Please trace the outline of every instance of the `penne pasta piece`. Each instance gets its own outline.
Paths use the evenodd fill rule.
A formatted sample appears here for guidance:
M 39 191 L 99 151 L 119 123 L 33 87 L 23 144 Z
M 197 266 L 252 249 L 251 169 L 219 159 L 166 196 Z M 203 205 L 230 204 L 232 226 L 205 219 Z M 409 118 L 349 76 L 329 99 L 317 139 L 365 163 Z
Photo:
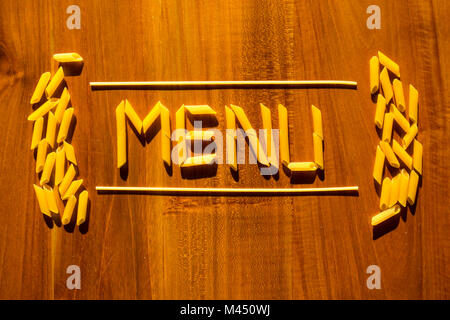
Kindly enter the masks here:
M 62 197 L 64 195 L 71 184 L 76 175 L 76 170 L 72 163 L 69 167 L 69 168 L 65 174 L 59 186 L 59 192 Z
M 227 164 L 229 164 L 234 171 L 238 170 L 237 164 L 236 143 L 236 130 L 235 115 L 232 109 L 225 105 L 226 121 L 226 152 Z
M 385 159 L 385 155 L 381 149 L 378 145 L 377 148 L 374 166 L 373 173 L 373 177 L 377 183 L 381 185 L 384 168 Z
M 379 64 L 379 60 L 377 56 L 373 56 L 370 60 L 370 90 L 371 94 L 375 94 L 379 89 L 379 71 L 380 67 Z
M 55 143 L 56 133 L 56 126 L 57 124 L 56 119 L 53 113 L 50 111 L 48 115 L 47 126 L 46 132 L 46 136 L 45 138 L 51 148 L 53 148 Z
M 380 202 L 380 208 L 381 210 L 385 210 L 389 208 L 391 191 L 392 183 L 390 178 L 386 177 L 383 180 L 381 191 Z
M 28 116 L 27 120 L 31 121 L 35 121 L 44 116 L 50 111 L 58 104 L 59 100 L 60 99 L 49 99 L 31 114 Z
M 312 104 L 311 108 L 313 119 L 313 127 L 314 133 L 316 133 L 323 141 L 324 136 L 323 134 L 322 115 L 320 109 L 319 109 L 313 105 Z
M 386 158 L 391 166 L 395 168 L 399 168 L 400 167 L 400 163 L 399 163 L 397 158 L 394 153 L 394 152 L 389 144 L 390 143 L 384 142 L 386 141 L 381 141 L 380 144 L 381 149 L 386 157 Z
M 409 180 L 409 175 L 405 169 L 402 169 L 400 174 L 401 174 L 400 184 L 399 193 L 399 203 L 404 207 L 406 207 L 407 203 L 408 190 Z
M 375 124 L 378 128 L 382 129 L 383 127 L 384 118 L 386 109 L 386 101 L 384 97 L 380 94 L 378 94 L 377 99 L 377 103 L 375 115 Z
M 75 196 L 71 196 L 67 202 L 63 212 L 62 223 L 63 225 L 67 225 L 71 221 L 73 212 L 76 204 L 77 200 Z
M 372 226 L 376 226 L 385 221 L 395 216 L 401 212 L 401 210 L 400 206 L 397 205 L 380 213 L 373 217 L 371 221 Z
M 416 197 L 419 180 L 419 177 L 415 170 L 412 170 L 410 174 L 409 182 L 408 186 L 408 190 L 407 201 L 411 206 L 414 205 Z
M 185 108 L 190 114 L 195 115 L 216 115 L 216 112 L 208 105 L 194 105 L 190 106 L 185 106 Z
M 394 79 L 393 83 L 393 87 L 396 104 L 397 104 L 398 108 L 401 112 L 404 112 L 406 108 L 405 109 L 406 104 L 405 101 L 403 88 L 402 83 L 400 80 L 396 79 Z
M 409 118 L 413 123 L 417 123 L 418 121 L 418 92 L 413 85 L 409 84 Z
M 65 156 L 67 160 L 75 165 L 77 165 L 77 162 L 74 149 L 73 146 L 65 141 L 63 142 L 64 148 Z
M 72 182 L 62 197 L 62 200 L 66 200 L 68 199 L 76 193 L 81 186 L 83 182 L 83 179 L 79 179 Z
M 74 108 L 69 108 L 67 109 L 66 109 L 63 115 L 62 121 L 58 132 L 57 141 L 58 143 L 62 143 L 67 137 L 72 120 L 73 115 L 74 111 Z
M 317 167 L 322 170 L 324 169 L 324 165 L 323 148 L 323 141 L 321 137 L 314 132 L 313 135 L 314 156 L 314 161 Z
M 204 165 L 209 165 L 216 161 L 216 154 L 210 154 L 206 155 L 189 157 L 181 164 L 181 167 L 190 167 Z
M 37 148 L 40 141 L 41 141 L 42 137 L 42 136 L 44 121 L 43 117 L 41 117 L 34 122 L 32 138 L 31 146 L 31 150 L 33 150 Z
M 241 107 L 237 106 L 231 104 L 230 107 L 231 107 L 241 126 L 248 136 L 249 135 L 255 135 L 256 137 L 256 132 L 253 128 L 244 111 Z
M 156 120 L 160 114 L 160 105 L 162 104 L 158 101 L 146 117 L 144 118 L 143 123 L 143 133 L 145 134 L 152 125 Z
M 83 60 L 83 58 L 77 53 L 59 53 L 53 55 L 53 59 L 58 62 L 63 63 L 78 62 L 82 62 Z
M 317 170 L 317 167 L 316 163 L 312 162 L 290 162 L 288 165 L 288 169 L 292 172 L 313 172 Z
M 61 146 L 56 151 L 55 170 L 55 186 L 60 184 L 62 181 L 64 176 L 65 166 L 65 159 L 66 161 L 65 152 L 65 148 Z
M 410 128 L 410 125 L 408 121 L 398 109 L 394 104 L 390 104 L 390 111 L 393 115 L 394 119 L 399 125 L 403 130 L 403 131 L 408 132 Z
M 55 195 L 55 194 L 52 188 L 51 188 L 46 185 L 44 185 L 43 188 L 46 198 L 48 206 L 50 212 L 57 213 L 59 213 L 59 211 L 56 200 Z
M 384 66 L 394 74 L 398 77 L 400 78 L 400 69 L 398 64 L 384 54 L 382 52 L 378 51 L 378 55 L 380 64 Z
M 396 176 L 391 179 L 391 187 L 389 199 L 389 205 L 387 206 L 391 207 L 395 205 L 398 201 L 399 199 L 399 195 L 401 184 L 401 174 L 397 174 Z
M 390 112 L 384 114 L 384 121 L 382 135 L 382 141 L 388 142 L 389 143 L 391 142 L 393 125 L 394 117 L 392 113 Z
M 384 96 L 386 100 L 386 103 L 389 103 L 393 97 L 393 91 L 388 72 L 386 68 L 383 68 L 383 69 L 380 74 L 380 81 Z
M 402 141 L 402 147 L 405 149 L 407 149 L 412 142 L 416 137 L 418 133 L 418 128 L 417 123 L 414 123 L 410 128 L 410 129 L 403 138 Z
M 121 168 L 127 161 L 127 157 L 126 142 L 127 138 L 126 133 L 126 124 L 124 108 L 125 102 L 122 100 L 116 108 L 116 122 L 117 144 L 117 168 Z
M 42 213 L 50 217 L 51 217 L 51 215 L 47 202 L 46 193 L 45 195 L 44 189 L 34 184 L 33 186 L 34 186 L 35 193 L 37 198 L 40 210 Z
M 87 209 L 88 201 L 88 192 L 89 191 L 85 190 L 80 193 L 78 203 L 77 220 L 77 224 L 78 226 L 85 222 L 86 220 Z
M 56 157 L 56 153 L 54 152 L 52 152 L 47 155 L 44 166 L 42 174 L 40 179 L 40 183 L 41 185 L 49 183 L 53 170 L 55 163 Z
M 186 140 L 186 122 L 185 109 L 183 104 L 177 111 L 175 115 L 176 123 L 175 139 L 178 144 L 184 145 L 184 147 L 180 147 L 178 153 L 178 159 L 179 159 L 178 163 L 182 163 L 186 159 L 187 155 Z M 179 153 L 182 152 L 182 154 Z
M 392 148 L 394 152 L 401 161 L 411 170 L 413 161 L 411 156 L 407 153 L 405 149 L 403 149 L 401 145 L 395 140 L 393 140 L 393 144 Z
M 271 155 L 272 147 L 272 127 L 271 114 L 270 109 L 261 103 L 260 104 L 260 108 L 263 124 L 263 128 L 265 133 L 265 137 L 266 153 L 269 159 L 271 159 L 273 155 Z M 272 162 L 274 161 L 270 161 L 268 162 Z
M 30 100 L 30 104 L 34 104 L 39 102 L 41 100 L 48 83 L 51 77 L 51 73 L 49 72 L 44 72 L 40 77 L 40 78 L 36 86 L 32 96 Z
M 61 123 L 63 116 L 64 113 L 69 103 L 70 99 L 70 95 L 66 87 L 65 87 L 62 93 L 57 106 L 56 109 L 55 114 L 56 120 L 58 124 Z
M 188 138 L 186 139 L 193 141 L 195 140 L 212 141 L 214 140 L 215 132 L 216 131 L 210 130 L 192 130 L 194 131 L 189 131 L 186 137 Z
M 43 139 L 39 142 L 38 147 L 36 159 L 36 173 L 37 173 L 41 172 L 44 168 L 47 152 L 48 148 L 48 144 L 46 140 L 44 139 Z
M 423 157 L 423 147 L 421 143 L 415 139 L 414 138 L 413 151 L 413 166 L 415 170 L 416 170 L 418 174 L 422 175 Z
M 160 105 L 161 128 L 161 143 L 162 149 L 161 147 L 162 157 L 163 161 L 169 166 L 171 165 L 171 141 L 170 120 L 170 116 L 169 111 L 166 107 L 161 104 Z
M 50 81 L 45 90 L 45 91 L 47 98 L 51 98 L 62 82 L 64 78 L 64 72 L 62 67 L 59 67 L 57 71 L 53 77 Z
M 288 166 L 290 162 L 289 141 L 288 117 L 287 110 L 287 108 L 280 104 L 279 103 L 278 108 L 279 125 L 280 143 L 280 154 L 281 162 L 286 166 Z
M 139 134 L 142 134 L 142 128 L 143 126 L 142 121 L 131 105 L 129 101 L 126 98 L 125 103 L 125 108 L 124 110 L 125 114 L 128 118 L 136 130 Z

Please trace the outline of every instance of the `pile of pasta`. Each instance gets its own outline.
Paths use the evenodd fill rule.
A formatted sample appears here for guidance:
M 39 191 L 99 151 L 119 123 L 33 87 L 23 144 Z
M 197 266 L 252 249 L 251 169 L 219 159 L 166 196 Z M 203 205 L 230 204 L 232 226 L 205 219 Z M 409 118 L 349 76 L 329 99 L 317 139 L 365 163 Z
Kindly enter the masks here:
M 34 188 L 41 212 L 48 217 L 57 219 L 61 210 L 62 212 L 61 223 L 66 226 L 71 221 L 78 197 L 77 226 L 85 222 L 88 203 L 88 191 L 82 187 L 83 179 L 74 180 L 78 173 L 77 164 L 74 148 L 67 140 L 74 113 L 74 107 L 69 107 L 70 95 L 66 86 L 59 97 L 55 97 L 64 83 L 64 71 L 61 65 L 53 76 L 48 71 L 42 74 L 31 98 L 30 104 L 39 106 L 28 116 L 28 120 L 33 122 L 33 129 L 31 145 L 31 151 L 37 149 L 36 158 L 36 172 L 39 178 L 39 185 L 34 184 Z M 82 57 L 75 53 L 66 53 L 62 54 L 54 54 L 53 59 L 60 63 L 69 63 L 82 61 Z
M 379 51 L 377 56 L 373 56 L 370 60 L 370 88 L 372 96 L 377 94 L 377 99 L 375 117 L 375 124 L 382 132 L 382 139 L 377 147 L 373 175 L 373 179 L 381 186 L 380 207 L 381 212 L 373 217 L 371 223 L 376 226 L 399 214 L 403 208 L 414 205 L 420 177 L 422 173 L 422 165 L 423 145 L 417 140 L 418 130 L 418 92 L 413 85 L 409 84 L 408 119 L 406 115 L 406 103 L 402 83 L 400 79 L 400 72 L 399 65 Z M 386 163 L 398 173 L 391 178 L 383 176 Z M 402 138 L 399 143 L 393 136 L 394 122 L 398 125 Z

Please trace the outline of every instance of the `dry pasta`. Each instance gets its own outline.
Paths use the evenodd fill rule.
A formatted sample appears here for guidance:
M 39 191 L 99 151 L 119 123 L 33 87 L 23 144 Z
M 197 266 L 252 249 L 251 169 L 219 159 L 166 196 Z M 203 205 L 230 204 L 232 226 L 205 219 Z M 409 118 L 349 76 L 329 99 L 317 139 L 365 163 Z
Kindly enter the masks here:
M 272 143 L 273 145 L 272 136 L 272 125 L 270 109 L 261 103 L 260 102 L 260 107 L 262 118 L 263 124 L 263 128 L 265 132 L 266 141 L 265 146 L 266 144 L 266 153 L 268 157 L 271 161 L 268 162 L 273 162 L 272 158 L 273 156 L 271 150 L 272 152 Z
M 386 141 L 381 141 L 380 144 L 381 149 L 385 155 L 390 165 L 395 168 L 399 168 L 400 167 L 400 163 L 399 163 L 397 158 L 395 155 L 393 150 L 389 144 L 390 143 L 384 142 Z
M 33 150 L 37 148 L 40 141 L 41 141 L 42 137 L 43 127 L 44 123 L 44 119 L 45 118 L 41 117 L 35 121 L 34 124 L 32 138 L 31 146 L 31 150 Z
M 317 170 L 317 167 L 316 163 L 312 162 L 290 162 L 288 165 L 288 169 L 292 172 L 313 172 Z
M 62 121 L 58 132 L 57 141 L 58 143 L 62 143 L 67 137 L 72 120 L 73 115 L 74 111 L 74 108 L 69 108 L 67 109 L 66 109 L 63 115 Z
M 385 113 L 384 117 L 384 121 L 382 135 L 382 141 L 384 141 L 390 143 L 391 141 L 392 134 L 393 124 L 394 117 L 392 113 L 388 112 L 389 113 Z
M 74 149 L 73 146 L 65 141 L 64 141 L 63 145 L 64 145 L 65 156 L 67 160 L 75 165 L 77 165 L 77 162 Z
M 77 201 L 76 197 L 72 195 L 67 202 L 63 212 L 62 223 L 63 225 L 67 225 L 71 220 L 74 209 Z
M 72 182 L 69 187 L 66 191 L 62 197 L 62 200 L 66 200 L 70 198 L 72 195 L 76 195 L 75 194 L 81 186 L 83 182 L 83 179 L 79 179 Z
M 178 155 L 179 163 L 181 163 L 185 160 L 187 156 L 186 143 L 185 139 L 186 137 L 186 122 L 185 109 L 183 104 L 177 111 L 175 115 L 176 125 L 175 138 L 178 144 L 184 144 L 184 148 L 179 148 L 182 150 L 178 151 Z M 179 153 L 182 152 L 182 154 Z
M 124 106 L 125 102 L 122 100 L 116 108 L 116 122 L 117 144 L 117 168 L 121 168 L 127 162 L 126 137 L 126 128 L 125 117 Z
M 416 170 L 418 174 L 422 175 L 423 149 L 423 147 L 421 143 L 415 139 L 414 138 L 413 153 L 413 166 L 415 170 Z
M 371 94 L 373 94 L 377 92 L 379 88 L 379 60 L 377 56 L 373 56 L 370 60 L 370 90 Z
M 322 170 L 324 169 L 324 165 L 323 148 L 323 141 L 321 137 L 314 132 L 313 135 L 314 158 L 314 161 L 317 167 Z
M 384 211 L 378 214 L 372 218 L 371 222 L 372 226 L 376 226 L 383 222 L 384 222 L 400 213 L 401 209 L 400 206 L 397 205 Z
M 388 209 L 390 201 L 391 189 L 392 186 L 391 179 L 387 177 L 386 176 L 383 180 L 382 186 L 381 188 L 380 205 L 380 209 L 382 210 L 384 210 Z
M 386 68 L 383 68 L 383 69 L 380 74 L 380 78 L 381 86 L 383 90 L 383 93 L 387 103 L 389 103 L 393 96 L 393 91 L 388 72 Z
M 65 174 L 59 186 L 59 192 L 61 196 L 63 196 L 69 187 L 76 175 L 76 170 L 72 163 L 69 167 L 69 168 Z
M 46 132 L 46 136 L 45 138 L 51 148 L 53 148 L 55 143 L 56 133 L 56 128 L 57 124 L 56 119 L 53 113 L 50 111 L 48 115 L 47 126 Z
M 417 123 L 418 119 L 418 92 L 414 87 L 414 86 L 410 84 L 409 87 L 409 118 L 413 123 Z
M 83 60 L 83 58 L 77 53 L 59 53 L 53 55 L 53 59 L 58 62 L 63 63 L 78 62 L 82 62 Z
M 403 149 L 401 145 L 395 140 L 394 139 L 392 148 L 394 152 L 410 170 L 412 169 L 412 165 L 413 161 L 411 156 L 407 153 L 405 149 Z
M 44 189 L 34 184 L 33 186 L 34 186 L 35 193 L 37 198 L 40 210 L 42 213 L 50 217 L 51 217 L 51 214 L 48 207 L 46 196 Z
M 376 156 L 374 166 L 373 173 L 373 177 L 378 184 L 381 184 L 384 168 L 385 159 L 385 155 L 381 149 L 380 146 L 377 146 Z
M 45 162 L 48 148 L 48 144 L 46 140 L 44 139 L 43 139 L 39 142 L 38 147 L 36 159 L 36 173 L 38 173 L 42 171 L 44 167 Z
M 58 124 L 61 123 L 63 116 L 64 113 L 69 103 L 70 99 L 70 95 L 66 87 L 65 87 L 62 93 L 55 111 L 55 116 Z
M 59 67 L 57 71 L 46 87 L 45 91 L 47 98 L 51 98 L 62 82 L 64 78 L 64 72 L 62 67 Z
M 408 193 L 407 200 L 409 204 L 410 205 L 414 205 L 416 197 L 419 180 L 419 177 L 415 170 L 412 170 L 410 174 L 410 177 L 408 187 Z
M 397 105 L 399 110 L 404 113 L 406 104 L 405 102 L 404 93 L 402 83 L 400 80 L 396 79 L 394 79 L 393 83 L 393 87 L 395 99 Z
M 193 105 L 191 106 L 185 106 L 186 109 L 190 114 L 195 115 L 216 115 L 216 113 L 210 106 L 206 105 Z
M 41 76 L 36 86 L 32 96 L 30 100 L 30 104 L 34 104 L 39 102 L 41 100 L 48 83 L 51 77 L 51 73 L 50 72 L 46 72 L 41 75 Z
M 126 115 L 138 133 L 141 134 L 142 132 L 142 125 L 143 127 L 142 121 L 131 105 L 129 101 L 126 98 L 125 103 L 125 107 L 124 111 Z
M 59 100 L 60 99 L 53 98 L 48 100 L 37 109 L 31 114 L 28 116 L 27 120 L 31 121 L 35 121 L 44 116 L 58 104 Z
M 311 108 L 313 120 L 313 127 L 314 133 L 316 133 L 322 140 L 324 137 L 323 132 L 322 115 L 320 109 L 319 109 L 313 105 L 311 105 Z
M 160 105 L 161 128 L 161 142 L 162 150 L 161 148 L 163 162 L 164 161 L 169 167 L 171 164 L 171 144 L 170 121 L 170 116 L 169 111 L 166 107 L 161 104 Z
M 410 125 L 408 121 L 398 109 L 394 104 L 390 104 L 390 111 L 393 115 L 394 119 L 399 125 L 403 130 L 403 131 L 408 132 L 410 128 Z
M 402 169 L 400 174 L 401 174 L 399 193 L 399 198 L 398 202 L 404 207 L 406 207 L 407 203 L 408 190 L 409 180 L 409 175 L 405 169 Z
M 384 118 L 386 109 L 386 101 L 384 97 L 380 94 L 378 94 L 377 99 L 377 103 L 375 115 L 375 124 L 378 128 L 382 129 L 383 127 Z
M 397 203 L 399 199 L 399 195 L 401 184 L 401 176 L 402 175 L 398 174 L 392 178 L 391 183 L 391 187 L 389 199 L 389 207 L 390 207 L 394 206 Z
M 394 74 L 398 77 L 400 77 L 400 69 L 398 64 L 384 54 L 382 52 L 378 51 L 378 55 L 380 64 L 384 66 L 388 69 Z
M 48 206 L 50 212 L 57 213 L 59 213 L 59 211 L 56 200 L 56 196 L 54 190 L 51 188 L 45 185 L 44 185 L 43 189 L 45 194 Z
M 145 134 L 152 125 L 156 120 L 160 114 L 160 107 L 161 103 L 158 101 L 147 116 L 144 118 L 143 123 L 143 133 Z
M 216 161 L 216 154 L 210 154 L 206 155 L 189 157 L 181 164 L 181 167 L 190 167 L 202 165 L 209 165 Z
M 87 208 L 88 204 L 88 191 L 86 190 L 84 190 L 80 193 L 78 202 L 77 221 L 77 225 L 80 225 L 86 221 Z
M 214 140 L 215 132 L 216 131 L 210 130 L 194 130 L 188 132 L 187 137 L 188 140 L 195 140 L 210 141 Z
M 53 170 L 55 163 L 56 157 L 56 153 L 54 152 L 52 152 L 47 155 L 42 173 L 40 180 L 40 183 L 41 185 L 46 184 L 50 181 Z
M 232 109 L 225 105 L 226 121 L 226 152 L 227 162 L 234 171 L 238 170 L 237 164 L 236 143 L 236 128 L 235 115 Z
M 418 128 L 417 123 L 414 123 L 410 128 L 410 129 L 404 137 L 403 136 L 402 143 L 402 147 L 405 149 L 407 149 L 412 142 L 414 140 L 418 133 Z
M 289 141 L 288 117 L 287 110 L 287 108 L 280 104 L 279 103 L 278 108 L 279 125 L 280 143 L 280 152 L 281 162 L 286 166 L 288 166 L 290 162 Z
M 60 184 L 63 179 L 64 175 L 65 165 L 66 156 L 65 158 L 65 148 L 61 146 L 56 151 L 55 171 L 55 186 Z

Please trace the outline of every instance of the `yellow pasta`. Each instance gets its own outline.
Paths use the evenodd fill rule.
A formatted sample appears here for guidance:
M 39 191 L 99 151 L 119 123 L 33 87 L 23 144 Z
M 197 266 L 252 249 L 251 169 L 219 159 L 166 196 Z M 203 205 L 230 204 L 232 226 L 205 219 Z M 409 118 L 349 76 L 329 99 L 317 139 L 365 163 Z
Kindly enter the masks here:
M 124 111 L 126 115 L 138 133 L 141 134 L 142 132 L 142 128 L 143 126 L 142 121 L 131 105 L 129 101 L 126 98 L 125 103 L 125 107 Z
M 69 187 L 76 175 L 76 170 L 72 163 L 69 167 L 69 168 L 65 174 L 59 186 L 59 192 L 61 196 L 63 196 Z
M 43 187 L 47 202 L 48 206 L 50 212 L 57 213 L 59 213 L 59 211 L 56 200 L 56 196 L 54 190 L 51 188 L 45 185 Z
M 83 179 L 79 179 L 72 182 L 69 187 L 66 191 L 62 197 L 62 200 L 66 200 L 68 199 L 76 193 L 81 186 L 83 182 Z
M 58 124 L 61 123 L 63 116 L 64 113 L 69 103 L 70 99 L 70 95 L 66 87 L 65 87 L 62 93 L 55 111 L 55 116 Z
M 372 226 L 376 226 L 383 222 L 384 222 L 400 213 L 402 211 L 401 210 L 400 206 L 397 205 L 380 213 L 373 217 L 371 221 Z
M 194 130 L 188 132 L 187 139 L 192 141 L 194 140 L 198 140 L 209 141 L 214 140 L 215 132 L 216 131 L 210 130 Z
M 384 210 L 388 209 L 390 201 L 391 189 L 392 186 L 391 179 L 387 177 L 386 176 L 383 180 L 382 186 L 381 188 L 380 205 L 380 209 L 382 210 Z
M 397 158 L 394 153 L 394 152 L 389 144 L 390 143 L 384 142 L 386 141 L 381 141 L 380 144 L 381 149 L 385 155 L 390 165 L 395 168 L 399 168 L 400 167 L 400 163 L 399 163 Z
M 56 130 L 56 126 L 57 124 L 56 119 L 53 113 L 50 111 L 48 115 L 47 126 L 46 132 L 46 136 L 45 138 L 49 145 L 53 148 L 55 143 Z
M 126 128 L 124 108 L 125 102 L 122 100 L 116 109 L 116 122 L 117 144 L 117 168 L 121 168 L 127 161 L 126 138 L 127 140 L 126 133 Z
M 210 106 L 206 105 L 194 105 L 192 106 L 185 106 L 186 109 L 190 114 L 195 115 L 216 115 L 216 113 Z
M 156 120 L 160 114 L 160 107 L 161 103 L 158 101 L 147 116 L 144 118 L 143 123 L 143 133 L 145 134 L 151 126 Z
M 380 78 L 381 86 L 382 87 L 384 96 L 386 100 L 386 103 L 389 103 L 393 96 L 393 91 L 388 72 L 386 68 L 383 68 L 383 69 L 380 74 Z
M 77 219 L 77 225 L 80 225 L 86 221 L 87 208 L 88 202 L 88 192 L 89 191 L 85 190 L 81 192 L 79 196 L 78 206 Z
M 42 137 L 43 127 L 44 123 L 44 119 L 45 118 L 41 117 L 35 121 L 34 124 L 32 138 L 31 146 L 31 150 L 33 150 L 37 148 L 40 141 L 41 141 Z
M 235 114 L 240 124 L 247 135 L 255 135 L 256 137 L 256 132 L 253 128 L 244 111 L 241 107 L 237 106 L 231 104 L 230 106 Z
M 62 67 L 59 67 L 57 71 L 53 77 L 50 81 L 48 85 L 45 90 L 45 91 L 47 98 L 51 98 L 62 82 L 64 78 L 64 74 L 63 69 Z
M 35 121 L 44 116 L 50 111 L 58 104 L 59 100 L 54 98 L 48 100 L 37 109 L 31 114 L 28 116 L 27 120 L 31 121 Z
M 56 153 L 54 152 L 52 152 L 47 155 L 44 166 L 42 174 L 40 179 L 40 183 L 41 185 L 46 184 L 50 181 L 53 170 L 55 163 L 56 157 Z
M 292 172 L 313 172 L 317 170 L 317 167 L 316 163 L 312 162 L 290 162 L 288 165 L 288 169 Z
M 38 147 L 36 159 L 36 173 L 38 173 L 42 171 L 44 167 L 45 162 L 48 148 L 48 144 L 46 140 L 44 139 L 43 139 L 39 142 Z
M 181 167 L 190 167 L 202 165 L 209 165 L 216 161 L 216 154 L 209 154 L 207 155 L 188 157 L 181 165 Z
M 370 90 L 371 94 L 373 94 L 377 92 L 379 88 L 379 60 L 377 56 L 373 56 L 370 60 Z
M 65 148 L 63 147 L 59 147 L 56 151 L 55 171 L 55 186 L 60 184 L 63 179 L 64 175 L 65 165 L 66 156 L 65 158 Z
M 237 164 L 236 143 L 236 130 L 235 115 L 231 108 L 225 105 L 226 119 L 226 150 L 227 164 L 229 164 L 234 171 L 238 170 Z
M 413 85 L 409 84 L 409 118 L 413 123 L 417 123 L 418 119 L 418 92 Z
M 390 143 L 391 141 L 392 134 L 393 124 L 394 117 L 392 113 L 388 112 L 389 113 L 385 113 L 384 117 L 384 121 L 382 135 L 382 141 L 384 141 Z
M 63 63 L 78 62 L 82 62 L 83 60 L 83 58 L 77 53 L 59 53 L 53 55 L 53 59 L 58 62 Z
M 170 116 L 169 111 L 166 107 L 161 104 L 160 105 L 161 127 L 161 142 L 162 150 L 161 148 L 163 162 L 164 161 L 169 167 L 171 164 L 171 141 L 170 120 Z
M 410 129 L 404 137 L 403 136 L 402 143 L 402 147 L 405 149 L 407 149 L 413 140 L 414 140 L 418 133 L 418 128 L 417 123 L 414 123 L 410 128 Z
M 384 168 L 385 159 L 385 155 L 381 149 L 378 145 L 377 148 L 374 166 L 373 173 L 373 177 L 378 184 L 381 184 Z
M 286 166 L 288 166 L 290 162 L 289 141 L 288 117 L 287 110 L 287 108 L 280 104 L 279 103 L 278 108 L 279 125 L 280 145 L 280 154 L 281 162 Z
M 394 74 L 398 77 L 400 78 L 400 69 L 398 64 L 384 54 L 382 52 L 378 51 L 378 55 L 380 64 L 384 66 L 388 69 Z
M 63 115 L 62 121 L 58 132 L 57 141 L 58 143 L 62 143 L 67 137 L 72 120 L 73 115 L 74 111 L 74 108 L 69 108 L 67 109 L 66 109 Z
M 73 146 L 65 141 L 64 140 L 63 146 L 64 144 L 64 148 L 65 156 L 69 162 L 74 163 L 72 164 L 77 165 L 77 162 L 74 149 Z
M 272 156 L 271 150 L 272 152 L 272 127 L 271 114 L 270 109 L 261 103 L 260 104 L 260 108 L 263 124 L 263 128 L 265 131 L 266 143 L 266 153 L 269 159 L 271 159 L 273 155 Z M 273 160 L 269 162 L 273 162 Z
M 35 192 L 41 212 L 46 215 L 50 217 L 51 217 L 51 214 L 48 207 L 46 196 L 44 189 L 34 184 L 34 188 Z
M 36 86 L 32 96 L 30 100 L 30 104 L 34 104 L 39 102 L 41 100 L 48 83 L 51 77 L 51 73 L 50 72 L 46 72 L 41 75 L 41 76 Z
M 66 224 L 70 223 L 72 216 L 77 200 L 75 196 L 71 196 L 67 202 L 63 212 L 62 223 L 64 225 L 68 225 Z
M 415 139 L 414 138 L 413 151 L 413 166 L 415 170 L 416 170 L 418 174 L 422 175 L 422 171 L 423 153 L 423 147 L 421 143 Z
M 409 175 L 405 169 L 402 169 L 400 174 L 401 174 L 400 184 L 399 193 L 399 203 L 404 207 L 406 207 L 407 201 L 408 191 L 409 179 Z
M 394 79 L 393 83 L 393 87 L 395 99 L 397 105 L 399 110 L 404 113 L 406 104 L 405 102 L 404 93 L 402 83 L 400 80 L 396 79 Z
M 408 132 L 410 128 L 410 125 L 408 121 L 398 109 L 394 104 L 390 104 L 390 111 L 393 115 L 394 119 L 405 132 Z
M 322 115 L 320 109 L 319 109 L 313 105 L 312 104 L 311 108 L 313 120 L 313 127 L 314 133 L 315 133 L 322 139 L 324 138 L 323 131 L 322 119 Z
M 412 169 L 412 165 L 413 161 L 411 156 L 407 153 L 405 149 L 403 149 L 401 145 L 395 140 L 394 139 L 392 148 L 394 152 L 410 170 Z
M 399 199 L 399 195 L 401 184 L 401 176 L 402 175 L 398 174 L 396 176 L 392 178 L 391 183 L 391 187 L 389 199 L 389 207 L 390 207 L 394 206 L 397 203 Z
M 175 138 L 178 144 L 184 145 L 184 147 L 180 147 L 178 154 L 179 163 L 181 163 L 186 159 L 187 155 L 186 140 L 185 142 L 186 134 L 186 121 L 184 105 L 182 105 L 177 111 L 175 115 L 176 125 Z M 182 152 L 182 154 L 179 153 Z
M 419 180 L 419 177 L 416 171 L 412 170 L 410 174 L 409 182 L 408 187 L 408 193 L 407 200 L 409 204 L 410 205 L 414 205 L 416 197 Z
M 386 107 L 386 101 L 384 97 L 380 94 L 378 94 L 377 101 L 377 103 L 375 115 L 375 124 L 378 128 L 382 129 L 385 115 Z
M 314 132 L 313 135 L 314 156 L 314 161 L 317 167 L 321 169 L 322 170 L 324 169 L 324 165 L 323 148 L 323 141 L 321 137 Z

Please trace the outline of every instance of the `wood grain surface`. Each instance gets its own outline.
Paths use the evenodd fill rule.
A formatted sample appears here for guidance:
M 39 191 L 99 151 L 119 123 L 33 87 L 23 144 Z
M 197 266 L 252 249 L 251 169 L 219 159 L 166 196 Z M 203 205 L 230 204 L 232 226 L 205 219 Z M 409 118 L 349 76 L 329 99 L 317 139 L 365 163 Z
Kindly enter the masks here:
M 324 1 L 131 1 L 119 0 L 73 1 L 27 1 L 1 0 L 0 5 L 0 165 L 0 299 L 398 299 L 450 299 L 450 213 L 449 206 L 450 40 L 450 3 L 444 0 L 426 1 Z M 271 108 L 275 128 L 278 122 L 276 107 L 279 102 L 288 108 L 292 160 L 311 161 L 313 156 L 311 103 L 322 109 L 325 139 L 325 175 L 312 181 L 293 181 L 282 171 L 276 179 L 260 176 L 257 165 L 240 165 L 238 177 L 232 175 L 228 166 L 219 164 L 216 174 L 182 178 L 178 165 L 168 172 L 161 161 L 159 133 L 144 147 L 129 128 L 128 133 L 129 172 L 124 181 L 116 168 L 115 107 L 124 98 L 128 99 L 142 118 L 159 99 L 169 108 L 173 126 L 177 109 L 183 104 L 208 104 L 216 110 L 219 130 L 225 127 L 225 105 L 232 103 L 243 107 L 256 128 L 262 127 L 259 102 Z M 46 225 L 33 192 L 35 159 L 29 149 L 33 125 L 25 119 L 32 110 L 29 99 L 42 71 L 56 71 L 52 53 L 77 51 L 86 61 L 81 76 L 66 78 L 77 120 L 72 142 L 78 158 L 80 173 L 90 194 L 91 206 L 87 230 Z M 375 106 L 369 93 L 369 59 L 380 49 L 399 63 L 404 84 L 412 83 L 420 92 L 419 139 L 424 145 L 424 176 L 414 213 L 403 215 L 393 229 L 375 236 L 369 221 L 378 211 L 378 196 L 371 176 L 378 137 L 373 121 Z M 360 196 L 243 197 L 203 197 L 96 194 L 95 185 L 207 187 L 315 187 L 360 185 Z M 327 89 L 137 90 L 90 91 L 88 81 L 263 80 L 357 80 L 358 90 Z M 368 30 L 366 8 L 372 3 L 381 6 L 382 30 Z M 66 289 L 66 267 L 77 264 L 81 269 L 81 290 Z M 73 3 L 81 7 L 81 30 L 68 30 L 66 8 Z M 381 267 L 381 290 L 368 290 L 366 268 L 372 264 Z

